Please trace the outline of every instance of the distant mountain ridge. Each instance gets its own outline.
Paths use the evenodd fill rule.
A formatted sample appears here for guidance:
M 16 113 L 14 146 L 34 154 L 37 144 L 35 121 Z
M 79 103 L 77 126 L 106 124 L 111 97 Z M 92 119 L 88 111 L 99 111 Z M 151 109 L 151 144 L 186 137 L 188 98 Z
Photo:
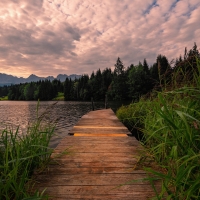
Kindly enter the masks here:
M 40 80 L 48 80 L 53 81 L 54 79 L 61 80 L 59 81 L 63 82 L 67 79 L 66 78 L 72 79 L 70 80 L 75 80 L 76 77 L 78 79 L 82 76 L 80 75 L 72 74 L 72 75 L 60 74 L 55 78 L 53 76 L 43 77 L 39 77 L 33 74 L 28 77 L 29 78 L 24 78 L 22 77 L 18 78 L 18 77 L 2 73 L 0 73 L 0 86 L 6 85 L 17 84 L 29 82 L 36 82 Z

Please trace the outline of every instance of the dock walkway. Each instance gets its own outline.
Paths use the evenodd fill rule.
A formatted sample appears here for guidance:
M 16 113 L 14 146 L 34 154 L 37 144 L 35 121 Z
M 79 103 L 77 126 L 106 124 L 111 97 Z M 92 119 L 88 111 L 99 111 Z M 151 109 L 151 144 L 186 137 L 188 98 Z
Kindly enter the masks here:
M 46 188 L 45 194 L 46 193 L 51 197 L 48 199 L 69 200 L 81 199 L 84 200 L 146 200 L 155 195 L 153 190 L 149 182 L 142 180 L 147 176 L 144 171 L 135 167 L 139 155 L 138 151 L 141 147 L 138 141 L 133 137 L 126 136 L 130 134 L 126 127 L 119 121 L 111 109 L 104 110 L 92 111 L 82 117 L 78 123 L 73 128 L 70 132 L 71 136 L 64 138 L 57 147 L 52 155 L 53 161 L 44 172 L 37 175 L 37 182 L 36 186 L 41 191 Z

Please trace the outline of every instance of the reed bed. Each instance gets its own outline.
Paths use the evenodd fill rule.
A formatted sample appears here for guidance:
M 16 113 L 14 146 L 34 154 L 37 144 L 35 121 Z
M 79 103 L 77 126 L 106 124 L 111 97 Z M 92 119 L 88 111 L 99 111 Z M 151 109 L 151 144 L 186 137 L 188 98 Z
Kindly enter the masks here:
M 41 168 L 48 163 L 52 150 L 48 146 L 51 138 L 54 132 L 55 125 L 52 123 L 43 123 L 43 119 L 46 113 L 44 113 L 41 117 L 37 117 L 37 120 L 28 126 L 26 134 L 19 133 L 19 127 L 15 130 L 8 128 L 5 129 L 0 132 L 0 199 L 5 200 L 10 200 L 14 199 L 17 200 L 40 199 L 44 198 L 43 193 L 35 192 L 35 194 L 30 194 L 29 192 L 32 186 L 30 184 L 26 184 L 30 181 L 31 176 L 35 170 Z
M 172 90 L 169 90 L 170 87 L 165 87 L 165 90 L 157 93 L 156 97 L 150 100 L 146 100 L 142 99 L 138 102 L 125 107 L 120 108 L 117 112 L 117 116 L 130 127 L 141 132 L 143 140 L 141 142 L 146 151 L 145 155 L 141 156 L 141 160 L 145 161 L 150 160 L 157 164 L 143 168 L 148 172 L 152 173 L 161 183 L 161 190 L 156 190 L 154 186 L 155 192 L 155 199 L 185 200 L 200 199 L 200 76 L 200 61 L 197 59 L 197 67 L 194 71 L 192 68 L 192 79 L 183 78 L 184 81 L 177 83 L 175 78 L 173 81 Z M 178 71 L 174 77 L 178 77 L 182 72 Z

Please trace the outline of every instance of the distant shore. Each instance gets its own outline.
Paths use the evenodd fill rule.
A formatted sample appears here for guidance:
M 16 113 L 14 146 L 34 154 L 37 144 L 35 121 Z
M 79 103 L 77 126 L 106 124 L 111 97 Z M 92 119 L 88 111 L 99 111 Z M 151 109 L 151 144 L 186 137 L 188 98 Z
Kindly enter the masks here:
M 8 100 L 8 96 L 2 96 L 4 97 L 0 97 L 0 100 L 7 101 Z

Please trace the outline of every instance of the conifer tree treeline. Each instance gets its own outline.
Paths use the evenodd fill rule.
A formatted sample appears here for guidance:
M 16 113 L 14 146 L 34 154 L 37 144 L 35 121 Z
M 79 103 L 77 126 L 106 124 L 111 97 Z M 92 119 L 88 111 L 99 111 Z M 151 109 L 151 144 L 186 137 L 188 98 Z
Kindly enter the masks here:
M 57 96 L 58 92 L 62 92 L 63 90 L 63 84 L 59 81 L 61 80 L 53 80 L 52 82 L 49 80 L 42 80 L 44 81 L 33 82 L 21 84 L 18 84 L 9 86 L 5 86 L 1 88 L 0 89 L 0 96 L 4 96 L 8 95 L 8 99 L 11 100 L 39 100 L 37 99 L 44 100 L 51 100 L 55 97 Z M 4 92 L 6 88 L 7 93 L 2 93 L 3 90 Z
M 63 84 L 58 80 L 50 81 L 48 80 L 23 84 L 0 87 L 0 97 L 8 95 L 8 100 L 51 100 L 60 92 L 64 92 L 64 97 L 66 101 L 88 101 L 92 98 L 96 101 L 104 100 L 107 94 L 108 100 L 130 100 L 137 101 L 141 96 L 149 93 L 152 89 L 159 90 L 164 83 L 166 85 L 173 81 L 173 71 L 178 71 L 182 72 L 178 76 L 180 83 L 183 78 L 193 79 L 192 74 L 190 74 L 192 68 L 198 70 L 197 67 L 196 58 L 200 58 L 200 54 L 195 42 L 193 48 L 187 52 L 187 47 L 183 57 L 181 56 L 176 59 L 174 63 L 170 63 L 165 55 L 158 55 L 155 63 L 150 68 L 145 58 L 142 64 L 140 61 L 137 65 L 130 64 L 126 69 L 121 59 L 117 58 L 114 71 L 108 68 L 107 68 L 102 71 L 99 69 L 91 74 L 90 77 L 86 74 L 82 75 L 81 78 L 73 80 L 67 78 Z M 188 77 L 184 75 L 188 73 Z

